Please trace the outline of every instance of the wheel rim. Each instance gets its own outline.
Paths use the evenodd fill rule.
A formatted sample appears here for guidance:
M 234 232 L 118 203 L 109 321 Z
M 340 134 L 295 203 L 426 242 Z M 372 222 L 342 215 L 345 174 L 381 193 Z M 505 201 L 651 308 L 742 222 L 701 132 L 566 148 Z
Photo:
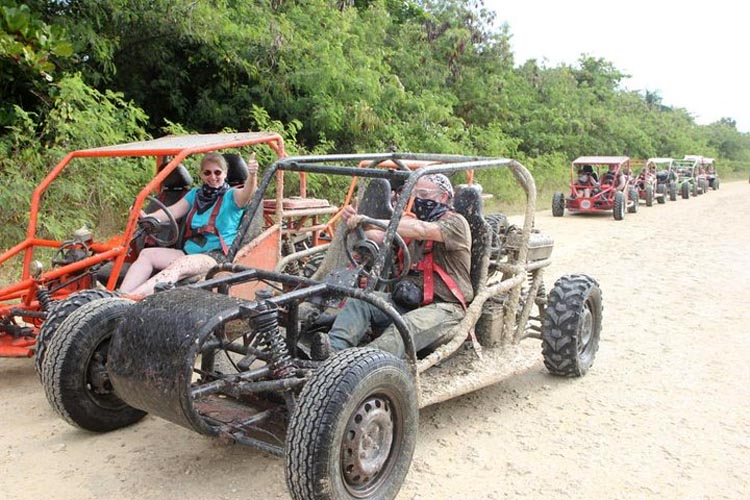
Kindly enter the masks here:
M 106 370 L 107 355 L 111 337 L 103 338 L 93 351 L 87 363 L 86 377 L 84 381 L 86 393 L 91 401 L 99 407 L 110 410 L 117 410 L 125 406 L 124 402 L 114 394 L 113 389 Z
M 580 320 L 578 333 L 579 341 L 578 350 L 579 356 L 583 357 L 587 352 L 591 343 L 592 338 L 594 334 L 594 327 L 593 329 L 594 321 L 593 315 L 587 300 L 584 306 Z
M 369 395 L 352 415 L 347 424 L 341 447 L 341 463 L 344 485 L 351 495 L 357 498 L 363 498 L 368 496 L 385 482 L 399 452 L 399 445 L 402 435 L 404 412 L 394 404 L 392 396 L 388 394 Z

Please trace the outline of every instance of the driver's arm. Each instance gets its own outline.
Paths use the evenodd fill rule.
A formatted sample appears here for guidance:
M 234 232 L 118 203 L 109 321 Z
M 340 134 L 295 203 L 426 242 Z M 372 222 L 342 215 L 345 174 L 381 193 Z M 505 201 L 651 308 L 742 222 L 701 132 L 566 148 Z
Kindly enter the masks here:
M 167 209 L 172 215 L 176 220 L 186 215 L 190 207 L 187 201 L 184 198 L 179 200 L 175 203 L 167 207 Z M 162 209 L 161 209 L 147 215 L 155 218 L 162 222 L 169 220 L 167 216 Z M 145 216 L 145 213 L 141 212 L 141 216 Z
M 407 217 L 403 217 L 399 222 L 397 232 L 401 237 L 419 240 L 431 240 L 440 242 L 444 241 L 443 235 L 438 224 L 431 222 L 426 222 L 415 218 Z M 364 216 L 356 213 L 353 207 L 347 205 L 342 212 L 342 218 L 349 228 L 353 229 L 359 224 Z M 384 237 L 384 231 L 379 228 L 372 228 L 365 231 L 367 238 L 379 243 L 383 241 Z M 379 222 L 388 223 L 388 220 L 382 220 Z

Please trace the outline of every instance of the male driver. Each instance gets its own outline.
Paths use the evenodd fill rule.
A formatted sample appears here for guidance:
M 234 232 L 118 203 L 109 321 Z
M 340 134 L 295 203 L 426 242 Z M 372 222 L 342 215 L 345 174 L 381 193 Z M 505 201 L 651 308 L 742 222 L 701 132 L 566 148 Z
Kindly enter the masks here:
M 417 351 L 435 347 L 446 341 L 444 337 L 449 327 L 458 323 L 464 315 L 464 307 L 474 297 L 470 277 L 471 247 L 471 234 L 466 218 L 452 210 L 453 189 L 447 177 L 441 174 L 430 174 L 419 179 L 413 191 L 415 197 L 413 207 L 416 218 L 402 218 L 397 229 L 398 234 L 407 241 L 412 259 L 412 269 L 404 279 L 412 282 L 421 293 L 421 305 L 414 309 L 399 302 L 390 294 L 383 294 L 399 311 L 413 335 Z M 349 297 L 344 307 L 338 314 L 327 338 L 321 333 L 313 343 L 313 357 L 320 359 L 327 355 L 327 340 L 334 351 L 358 346 L 370 328 L 377 330 L 385 328 L 382 335 L 369 344 L 400 357 L 406 353 L 399 333 L 385 313 L 369 303 Z M 351 229 L 363 220 L 351 206 L 346 206 L 341 216 Z M 379 229 L 369 229 L 366 234 L 371 240 L 382 241 L 385 233 Z M 429 273 L 432 280 L 428 277 L 426 286 L 424 276 Z

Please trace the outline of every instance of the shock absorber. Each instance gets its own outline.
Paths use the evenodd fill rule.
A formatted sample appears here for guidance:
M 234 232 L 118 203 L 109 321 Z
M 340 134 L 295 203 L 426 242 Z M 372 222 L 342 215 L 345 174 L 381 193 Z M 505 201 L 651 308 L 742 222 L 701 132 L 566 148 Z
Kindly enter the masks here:
M 36 296 L 42 310 L 45 311 L 49 311 L 50 307 L 54 301 L 51 296 L 50 292 L 44 288 L 39 288 L 36 293 Z
M 269 361 L 274 376 L 278 378 L 285 378 L 291 376 L 294 371 L 294 367 L 288 351 L 285 339 L 279 330 L 278 319 L 278 308 L 269 302 L 265 301 L 259 304 L 254 310 L 250 320 L 250 325 L 257 333 L 261 340 L 261 344 L 267 349 L 270 355 Z
M 294 260 L 287 264 L 283 273 L 291 275 L 298 276 L 302 275 L 298 260 Z M 295 247 L 290 237 L 283 239 L 282 245 L 284 256 L 289 255 L 295 252 Z

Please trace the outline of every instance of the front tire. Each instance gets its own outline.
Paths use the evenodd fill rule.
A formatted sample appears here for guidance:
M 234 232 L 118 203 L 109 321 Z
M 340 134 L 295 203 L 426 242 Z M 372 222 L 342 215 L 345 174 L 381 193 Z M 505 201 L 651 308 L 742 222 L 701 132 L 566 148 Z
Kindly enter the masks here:
M 657 187 L 657 203 L 660 204 L 665 204 L 667 200 L 667 188 L 665 184 L 659 184 Z
M 628 191 L 628 196 L 627 209 L 628 213 L 637 213 L 638 209 L 639 202 L 639 198 L 638 191 L 634 188 L 631 187 Z
M 548 297 L 548 302 L 545 308 L 542 335 L 542 348 L 545 366 L 553 375 L 576 377 L 584 375 L 593 364 L 599 344 L 602 320 L 602 293 L 596 280 L 584 274 L 565 275 L 557 280 Z
M 626 210 L 625 209 L 625 204 L 624 194 L 619 191 L 615 193 L 613 203 L 613 216 L 615 220 L 620 221 L 624 219 Z
M 670 182 L 669 187 L 669 195 L 670 201 L 676 201 L 677 199 L 677 186 L 675 182 Z
M 92 301 L 104 298 L 117 297 L 118 293 L 107 290 L 89 289 L 74 293 L 63 299 L 54 303 L 42 325 L 36 340 L 35 369 L 40 378 L 46 349 L 49 343 L 59 327 L 67 317 L 80 307 Z
M 684 199 L 689 199 L 690 193 L 690 186 L 688 182 L 683 182 L 681 185 L 681 197 Z
M 552 199 L 552 215 L 555 217 L 561 217 L 564 215 L 565 205 L 565 201 L 563 193 L 555 192 Z
M 417 394 L 413 378 L 402 361 L 383 351 L 369 348 L 341 351 L 324 362 L 301 391 L 296 408 L 290 419 L 286 441 L 285 473 L 287 485 L 293 499 L 392 499 L 398 494 L 407 473 L 415 447 L 418 421 Z
M 645 189 L 645 198 L 646 206 L 649 207 L 653 206 L 654 193 L 653 188 L 652 186 L 646 186 Z
M 135 423 L 143 417 L 145 413 L 126 404 L 114 393 L 106 371 L 106 363 L 111 338 L 126 310 L 132 305 L 133 301 L 121 298 L 105 298 L 84 305 L 71 314 L 60 326 L 56 334 L 49 343 L 42 370 L 42 383 L 48 400 L 54 411 L 70 424 L 94 432 L 106 432 Z

